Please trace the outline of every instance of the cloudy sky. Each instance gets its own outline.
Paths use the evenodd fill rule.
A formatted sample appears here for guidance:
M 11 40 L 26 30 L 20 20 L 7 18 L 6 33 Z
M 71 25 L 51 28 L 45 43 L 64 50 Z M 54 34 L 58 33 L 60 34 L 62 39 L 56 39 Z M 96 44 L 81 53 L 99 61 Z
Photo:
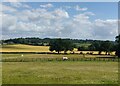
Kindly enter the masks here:
M 45 37 L 53 38 L 57 38 L 59 37 L 64 38 L 83 39 L 89 39 L 108 40 L 114 40 L 116 35 L 118 34 L 117 22 L 118 16 L 118 3 L 116 2 L 102 2 L 104 3 L 96 2 L 53 2 L 55 3 L 49 2 L 3 2 L 5 3 L 0 3 L 0 7 L 3 6 L 0 9 L 0 19 L 2 19 L 2 23 L 0 23 L 0 25 L 2 29 L 2 38 L 4 39 L 22 37 L 34 37 L 47 38 Z

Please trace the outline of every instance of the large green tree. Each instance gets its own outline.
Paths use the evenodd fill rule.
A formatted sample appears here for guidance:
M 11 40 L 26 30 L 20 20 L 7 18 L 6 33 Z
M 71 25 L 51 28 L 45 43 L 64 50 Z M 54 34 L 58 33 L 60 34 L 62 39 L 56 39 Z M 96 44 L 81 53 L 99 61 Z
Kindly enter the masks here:
M 116 37 L 116 44 L 117 42 L 116 47 L 116 54 L 119 58 L 120 56 L 120 35 L 119 35 L 117 36 Z
M 93 42 L 92 45 L 89 46 L 89 50 L 95 51 L 99 51 L 99 53 L 100 55 L 102 51 L 106 52 L 106 54 L 110 53 L 112 49 L 113 45 L 112 42 L 108 41 L 99 41 L 97 42 Z
M 102 46 L 101 48 L 102 42 L 100 41 L 98 42 L 94 42 L 89 46 L 90 50 L 96 51 L 100 51 L 99 52 L 100 55 L 102 51 Z
M 72 51 L 74 49 L 73 42 L 72 44 L 71 40 L 65 40 L 58 38 L 60 39 L 55 39 L 50 42 L 50 46 L 49 50 L 51 51 L 55 51 L 54 50 L 59 53 L 61 52 L 59 51 L 64 51 L 65 54 L 68 50 Z
M 61 53 L 59 52 L 64 50 L 63 44 L 63 40 L 59 38 L 60 39 L 55 39 L 50 42 L 50 49 L 48 50 L 53 51 L 54 51 L 54 50 L 59 53 Z
M 109 41 L 103 41 L 101 45 L 102 51 L 106 52 L 106 56 L 108 54 L 110 54 L 111 50 L 112 46 L 113 48 L 113 43 Z
M 71 40 L 64 40 L 63 43 L 64 52 L 65 54 L 68 50 L 73 51 L 74 47 L 73 42 L 72 44 Z

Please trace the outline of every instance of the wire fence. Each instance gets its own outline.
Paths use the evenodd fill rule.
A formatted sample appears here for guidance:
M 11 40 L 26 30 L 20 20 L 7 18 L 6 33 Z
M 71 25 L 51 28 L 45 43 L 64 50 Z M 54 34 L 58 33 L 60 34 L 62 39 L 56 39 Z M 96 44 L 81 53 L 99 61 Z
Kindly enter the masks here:
M 63 58 L 16 58 L 10 59 L 12 58 L 8 58 L 6 59 L 1 59 L 0 62 L 35 62 L 48 61 L 102 61 L 109 62 L 110 61 L 115 62 L 119 62 L 120 60 L 119 58 L 69 58 L 66 60 L 61 59 Z

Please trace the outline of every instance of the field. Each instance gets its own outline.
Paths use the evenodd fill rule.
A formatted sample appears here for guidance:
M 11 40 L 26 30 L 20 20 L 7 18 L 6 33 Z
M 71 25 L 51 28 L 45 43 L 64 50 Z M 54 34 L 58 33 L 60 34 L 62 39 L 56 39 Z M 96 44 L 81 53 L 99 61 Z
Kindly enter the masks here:
M 50 52 L 49 49 L 49 47 L 47 46 L 38 46 L 24 45 L 20 44 L 16 44 L 14 45 L 3 45 L 2 48 L 2 52 Z
M 52 62 L 4 62 L 3 65 L 3 71 L 2 69 L 3 75 L 2 73 L 3 84 L 117 84 L 118 82 L 118 63 L 116 62 L 72 62 L 74 61 L 60 62 L 54 61 Z
M 0 47 L 2 47 L 2 51 L 1 49 L 0 52 L 51 52 L 49 50 L 49 46 L 38 46 L 26 45 L 20 44 L 16 44 L 14 45 L 4 45 Z M 80 53 L 80 51 L 77 51 L 76 47 L 73 51 L 76 53 Z M 93 54 L 98 54 L 98 51 L 94 51 Z M 87 52 L 91 52 L 89 51 L 81 51 L 86 54 Z M 115 52 L 111 52 L 112 55 L 115 55 Z M 100 53 L 103 54 L 105 54 L 105 52 Z M 66 52 L 69 53 L 70 53 L 70 51 Z M 54 52 L 56 53 L 55 50 Z M 60 52 L 63 53 L 65 52 Z M 88 45 L 88 44 L 87 43 L 87 45 Z
M 94 61 L 96 60 L 90 61 L 72 61 L 74 60 L 63 61 L 61 57 L 66 56 L 70 59 L 83 58 L 90 58 L 105 57 L 109 57 L 111 56 L 103 55 L 85 55 L 85 56 L 78 54 L 2 54 L 2 60 L 9 60 L 5 62 L 2 62 L 2 84 L 118 84 L 118 62 L 116 61 Z M 2 47 L 2 52 L 50 52 L 49 49 L 49 47 L 43 46 L 39 46 L 21 45 L 6 45 Z M 60 61 L 56 60 L 49 60 L 51 61 L 45 60 L 41 61 L 40 59 L 61 59 Z M 35 59 L 37 60 L 32 60 L 27 62 L 23 61 L 19 61 L 19 59 L 29 60 L 31 59 Z M 11 60 L 15 60 L 16 62 L 11 61 Z M 86 50 L 84 53 L 87 52 Z
M 99 61 L 101 62 L 97 61 L 37 61 L 33 62 L 3 62 L 2 67 L 2 74 L 3 84 L 117 84 L 118 80 L 118 62 L 114 62 L 110 61 L 111 62 Z M 27 58 L 25 59 L 36 58 L 63 58 L 61 57 L 66 56 L 69 58 L 82 58 L 82 55 L 71 55 L 45 54 L 23 54 L 23 58 L 21 55 L 22 54 L 4 54 L 2 55 L 3 59 L 17 59 L 22 58 L 20 59 Z M 94 58 L 96 57 L 91 57 Z

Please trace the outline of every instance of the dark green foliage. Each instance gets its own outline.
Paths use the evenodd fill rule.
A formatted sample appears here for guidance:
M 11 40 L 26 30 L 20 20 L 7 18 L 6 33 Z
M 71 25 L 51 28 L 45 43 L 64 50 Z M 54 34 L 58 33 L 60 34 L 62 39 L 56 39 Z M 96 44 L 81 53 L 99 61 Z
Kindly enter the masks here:
M 63 40 L 64 53 L 66 53 L 68 50 L 73 51 L 74 47 L 73 42 L 72 44 L 71 40 Z
M 80 47 L 78 47 L 78 51 L 84 51 L 88 50 L 86 47 L 82 46 Z
M 5 40 L 4 39 L 4 43 L 11 44 L 26 44 L 31 45 L 40 46 L 49 45 L 50 39 L 48 38 L 43 39 L 37 38 L 33 38 L 35 37 L 31 38 L 18 38 Z
M 53 51 L 54 50 L 59 53 L 59 52 L 64 50 L 63 43 L 62 39 L 57 39 L 55 40 L 50 42 L 50 51 Z
M 104 41 L 103 43 L 102 41 L 101 48 L 102 46 L 102 51 L 105 51 L 106 53 L 106 55 L 110 53 L 111 51 L 112 53 L 112 49 L 114 45 L 109 41 Z
M 116 44 L 117 42 L 116 47 L 116 54 L 119 58 L 120 56 L 120 35 L 118 36 L 116 36 Z
M 50 42 L 50 51 L 54 51 L 54 50 L 59 53 L 60 51 L 64 51 L 65 54 L 68 50 L 72 51 L 74 48 L 74 46 L 72 42 L 70 41 L 72 40 L 70 40 L 65 39 L 67 40 L 63 39 L 58 38 L 60 39 L 55 39 Z
M 48 38 L 44 38 L 44 39 L 32 37 L 33 38 L 18 38 L 5 40 L 1 40 L 0 44 L 1 43 L 2 44 L 25 44 L 39 46 L 50 46 L 50 51 L 54 51 L 54 50 L 58 52 L 59 53 L 60 51 L 64 51 L 65 54 L 68 50 L 72 51 L 74 49 L 72 48 L 77 48 L 79 52 L 80 51 L 99 51 L 99 53 L 100 55 L 102 51 L 105 51 L 107 55 L 108 54 L 113 51 L 116 51 L 117 56 L 118 55 L 120 51 L 119 52 L 120 47 L 118 46 L 120 46 L 120 42 L 119 41 L 120 37 L 118 35 L 116 38 L 116 43 L 113 41 L 109 41 L 93 40 L 89 40 L 73 39 L 63 39 L 59 38 L 61 39 Z
M 98 42 L 93 42 L 92 45 L 89 46 L 89 50 L 92 51 L 99 51 L 99 53 L 100 55 L 102 51 L 106 52 L 106 55 L 113 51 L 114 51 L 114 43 L 113 43 L 110 41 L 100 41 Z

